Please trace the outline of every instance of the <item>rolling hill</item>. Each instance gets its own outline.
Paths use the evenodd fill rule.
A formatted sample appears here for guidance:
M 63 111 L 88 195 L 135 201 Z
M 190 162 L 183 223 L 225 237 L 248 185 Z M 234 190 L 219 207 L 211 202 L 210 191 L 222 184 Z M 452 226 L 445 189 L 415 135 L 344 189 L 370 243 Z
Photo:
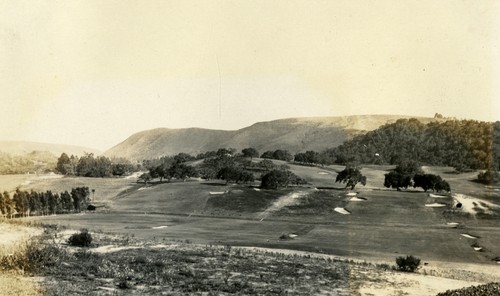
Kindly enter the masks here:
M 81 156 L 86 152 L 91 153 L 100 154 L 99 150 L 77 146 L 19 141 L 0 141 L 0 174 L 22 174 L 30 172 L 39 172 L 39 173 L 51 171 L 53 170 L 57 162 L 57 158 L 64 152 L 69 155 L 71 154 Z
M 124 157 L 135 160 L 149 159 L 168 155 L 172 155 L 182 152 L 193 154 L 224 148 L 234 148 L 238 150 L 248 147 L 254 147 L 261 153 L 268 150 L 285 149 L 293 153 L 310 150 L 319 151 L 337 146 L 356 135 L 373 130 L 384 124 L 393 122 L 401 118 L 409 118 L 413 116 L 385 115 L 358 115 L 356 116 L 296 118 L 283 119 L 266 122 L 260 122 L 244 128 L 230 131 L 195 128 L 175 129 L 161 128 L 139 132 L 131 136 L 124 141 L 105 152 L 104 155 L 110 157 Z M 426 123 L 437 119 L 425 117 L 417 117 L 421 122 Z
M 33 142 L 21 141 L 0 141 L 0 151 L 6 153 L 14 155 L 24 155 L 30 153 L 34 151 L 42 151 L 51 153 L 55 156 L 59 157 L 63 152 L 69 155 L 73 154 L 79 156 L 84 155 L 85 152 L 97 154 L 101 154 L 101 151 L 92 148 L 69 145 L 55 144 Z

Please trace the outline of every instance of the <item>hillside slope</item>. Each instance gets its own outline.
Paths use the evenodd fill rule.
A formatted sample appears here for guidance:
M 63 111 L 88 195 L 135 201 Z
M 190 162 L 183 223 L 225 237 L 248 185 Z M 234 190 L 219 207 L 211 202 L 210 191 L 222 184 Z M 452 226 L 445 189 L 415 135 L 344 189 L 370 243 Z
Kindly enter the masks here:
M 76 155 L 81 156 L 86 152 L 91 153 L 100 154 L 99 150 L 76 146 L 42 143 L 18 141 L 0 141 L 0 174 L 11 174 L 40 173 L 44 173 L 53 171 L 57 162 L 57 158 L 64 152 L 70 155 Z
M 361 115 L 357 116 L 331 117 L 296 118 L 284 119 L 266 122 L 260 122 L 238 130 L 230 131 L 194 128 L 180 129 L 172 129 L 162 128 L 144 131 L 135 134 L 107 151 L 103 154 L 109 157 L 113 156 L 139 160 L 159 157 L 165 155 L 172 155 L 181 152 L 195 154 L 229 146 L 238 150 L 248 147 L 254 147 L 261 153 L 268 150 L 285 149 L 293 153 L 309 150 L 319 151 L 327 148 L 336 147 L 354 135 L 373 130 L 384 124 L 393 122 L 401 118 L 410 118 L 410 116 L 386 115 Z M 435 119 L 422 117 L 418 119 L 424 123 L 430 122 Z
M 21 141 L 0 141 L 0 151 L 6 153 L 14 155 L 24 155 L 30 153 L 34 151 L 41 151 L 48 152 L 56 156 L 60 156 L 63 152 L 69 155 L 73 154 L 79 156 L 84 155 L 85 152 L 97 154 L 101 154 L 101 151 L 92 148 L 68 145 L 44 143 Z

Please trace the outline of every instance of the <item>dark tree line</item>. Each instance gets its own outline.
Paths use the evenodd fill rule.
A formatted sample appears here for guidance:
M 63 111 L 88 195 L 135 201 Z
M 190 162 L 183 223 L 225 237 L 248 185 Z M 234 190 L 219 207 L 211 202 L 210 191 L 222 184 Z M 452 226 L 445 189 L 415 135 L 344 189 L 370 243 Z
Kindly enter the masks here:
M 16 190 L 11 198 L 10 194 L 6 191 L 2 194 L 0 194 L 0 212 L 3 216 L 11 218 L 15 216 L 24 217 L 38 215 L 46 215 L 72 213 L 78 213 L 87 209 L 90 201 L 90 192 L 88 187 L 78 187 L 72 189 L 71 192 L 66 191 L 59 194 L 50 191 L 42 192 Z
M 286 161 L 292 161 L 294 158 L 292 154 L 288 151 L 287 150 L 277 149 L 279 150 L 272 151 L 268 151 L 264 152 L 261 156 L 261 158 L 272 159 Z
M 87 177 L 101 177 L 120 176 L 129 174 L 135 171 L 139 168 L 126 159 L 124 158 L 110 158 L 103 156 L 96 156 L 92 153 L 88 153 L 81 157 L 78 157 L 73 155 L 69 156 L 65 153 L 62 153 L 60 157 L 58 158 L 56 166 L 56 171 L 64 175 L 73 175 Z
M 200 177 L 206 180 L 210 180 L 217 179 L 226 181 L 226 183 L 232 182 L 239 183 L 249 183 L 254 182 L 257 178 L 261 179 L 263 188 L 275 188 L 286 187 L 293 184 L 300 184 L 305 181 L 290 172 L 288 165 L 275 165 L 270 159 L 265 159 L 259 162 L 254 162 L 251 160 L 259 155 L 257 150 L 251 147 L 242 149 L 241 153 L 237 153 L 235 149 L 228 148 L 224 148 L 199 154 L 195 157 L 182 153 L 175 156 L 165 156 L 158 159 L 148 160 L 143 162 L 143 166 L 148 168 L 148 172 L 139 177 L 146 183 L 153 179 L 159 178 L 160 182 L 164 179 L 183 179 L 191 177 Z M 284 157 L 290 160 L 291 154 L 282 150 L 277 150 L 277 156 Z M 201 161 L 195 166 L 188 165 L 187 162 L 196 160 Z
M 274 189 L 285 188 L 291 185 L 297 185 L 304 184 L 307 182 L 284 167 L 280 169 L 275 169 L 263 175 L 261 179 L 261 188 L 268 189 Z
M 411 186 L 414 188 L 421 187 L 424 191 L 431 190 L 439 192 L 443 191 L 448 192 L 452 190 L 448 182 L 442 179 L 441 176 L 432 174 L 425 174 L 418 163 L 414 161 L 406 161 L 408 162 L 403 162 L 392 171 L 386 174 L 385 173 L 384 186 L 388 188 L 393 188 L 399 191 L 402 189 L 406 189 Z
M 397 164 L 405 160 L 411 159 L 427 165 L 444 166 L 451 166 L 460 171 L 470 169 L 484 169 L 496 171 L 500 168 L 500 122 L 490 123 L 471 120 L 451 120 L 443 122 L 432 122 L 425 125 L 416 119 L 400 119 L 394 123 L 385 125 L 375 130 L 356 137 L 335 148 L 324 151 L 325 157 L 338 164 L 360 163 L 369 164 Z

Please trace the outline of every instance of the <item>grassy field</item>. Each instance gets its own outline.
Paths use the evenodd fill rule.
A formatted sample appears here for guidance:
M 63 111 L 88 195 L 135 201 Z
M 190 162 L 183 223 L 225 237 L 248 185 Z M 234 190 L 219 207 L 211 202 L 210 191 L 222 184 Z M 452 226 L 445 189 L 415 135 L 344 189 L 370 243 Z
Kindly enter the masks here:
M 236 247 L 225 245 L 199 244 L 161 239 L 141 239 L 127 235 L 113 235 L 100 232 L 90 232 L 92 244 L 87 248 L 69 246 L 66 242 L 76 232 L 52 225 L 47 225 L 40 236 L 26 243 L 9 255 L 0 252 L 0 268 L 12 274 L 19 273 L 14 282 L 12 275 L 0 278 L 8 281 L 7 286 L 2 286 L 1 295 L 213 295 L 433 295 L 437 293 L 481 283 L 478 273 L 456 272 L 444 274 L 439 270 L 429 268 L 418 275 L 394 271 L 389 264 L 375 264 L 334 256 L 278 249 L 271 249 Z M 38 286 L 33 274 L 44 278 Z
M 188 241 L 199 244 L 208 244 L 288 249 L 329 254 L 387 264 L 392 264 L 396 256 L 412 254 L 421 258 L 429 269 L 456 265 L 459 270 L 486 270 L 500 277 L 496 258 L 500 258 L 500 250 L 499 199 L 498 192 L 473 181 L 475 173 L 453 174 L 449 168 L 424 167 L 427 172 L 438 173 L 449 182 L 453 190 L 451 195 L 439 196 L 411 188 L 402 192 L 382 188 L 383 176 L 391 167 L 366 166 L 362 171 L 368 178 L 367 186 L 358 185 L 354 191 L 345 191 L 342 184 L 334 183 L 335 175 L 344 167 L 332 166 L 323 168 L 294 165 L 290 165 L 292 171 L 308 181 L 309 185 L 281 190 L 262 190 L 252 185 L 228 184 L 195 180 L 149 184 L 136 183 L 134 179 L 48 178 L 34 181 L 23 186 L 46 190 L 58 191 L 74 184 L 96 188 L 96 197 L 107 204 L 106 210 L 76 215 L 65 215 L 30 218 L 45 223 L 56 223 L 73 229 L 86 228 L 107 233 L 127 235 L 132 238 L 143 240 L 167 240 Z M 486 205 L 489 213 L 473 214 L 456 207 L 457 199 L 453 196 L 458 193 L 470 198 L 474 207 Z M 21 180 L 14 176 L 7 176 L 13 180 Z M 348 214 L 342 214 L 339 209 L 345 210 Z M 439 207 L 428 206 L 434 204 L 443 205 Z

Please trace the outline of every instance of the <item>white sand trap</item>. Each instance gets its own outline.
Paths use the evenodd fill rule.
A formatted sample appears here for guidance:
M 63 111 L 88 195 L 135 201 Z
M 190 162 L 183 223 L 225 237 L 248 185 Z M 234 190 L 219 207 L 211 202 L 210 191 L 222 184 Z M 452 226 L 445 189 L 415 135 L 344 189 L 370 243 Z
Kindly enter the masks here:
M 328 175 L 329 173 L 323 171 L 319 171 L 321 172 L 318 172 L 318 174 L 323 175 Z
M 221 195 L 226 193 L 228 191 L 222 191 L 218 192 L 209 192 L 210 195 Z
M 474 247 L 474 250 L 477 251 L 481 251 L 482 249 L 482 247 Z
M 451 228 L 455 228 L 460 224 L 456 222 L 449 222 L 445 224 L 447 225 L 447 226 Z
M 472 239 L 477 239 L 478 237 L 473 236 L 469 234 L 463 233 L 460 234 L 460 235 L 467 238 Z
M 433 203 L 431 204 L 427 204 L 424 206 L 429 207 L 445 207 L 446 205 L 447 204 L 437 203 Z
M 347 196 L 355 196 L 358 194 L 355 192 L 350 192 L 345 195 Z
M 461 203 L 461 209 L 466 212 L 475 215 L 478 211 L 483 212 L 488 214 L 492 214 L 492 208 L 500 208 L 500 206 L 491 202 L 470 196 L 464 194 L 460 194 L 456 193 L 458 194 L 453 194 L 454 199 L 459 203 Z
M 300 191 L 298 192 L 293 192 L 286 195 L 282 196 L 272 203 L 273 204 L 264 211 L 259 215 L 262 219 L 266 217 L 271 213 L 279 210 L 285 207 L 299 203 L 299 199 L 308 194 L 306 191 Z
M 349 201 L 366 201 L 366 199 L 356 197 L 352 197 Z
M 346 215 L 352 214 L 350 212 L 345 209 L 340 207 L 336 207 L 334 210 L 339 213 Z
M 161 226 L 152 227 L 152 229 L 161 229 L 168 228 L 168 226 L 163 225 Z
M 443 195 L 439 195 L 430 193 L 429 196 L 435 198 L 447 198 L 448 196 Z
M 38 179 L 43 179 L 41 180 L 50 179 L 56 179 L 61 178 L 64 176 L 62 175 L 56 174 L 52 172 L 51 173 L 44 175 L 42 175 L 38 176 Z
M 299 235 L 295 234 L 292 233 L 288 235 L 290 238 L 294 238 L 298 236 Z
M 252 188 L 256 191 L 261 191 L 261 189 L 259 188 Z
M 144 190 L 152 188 L 153 187 L 148 186 L 146 187 L 142 187 L 137 190 L 139 191 Z
M 144 172 L 136 172 L 130 175 L 123 178 L 125 179 L 128 179 L 137 178 Z

